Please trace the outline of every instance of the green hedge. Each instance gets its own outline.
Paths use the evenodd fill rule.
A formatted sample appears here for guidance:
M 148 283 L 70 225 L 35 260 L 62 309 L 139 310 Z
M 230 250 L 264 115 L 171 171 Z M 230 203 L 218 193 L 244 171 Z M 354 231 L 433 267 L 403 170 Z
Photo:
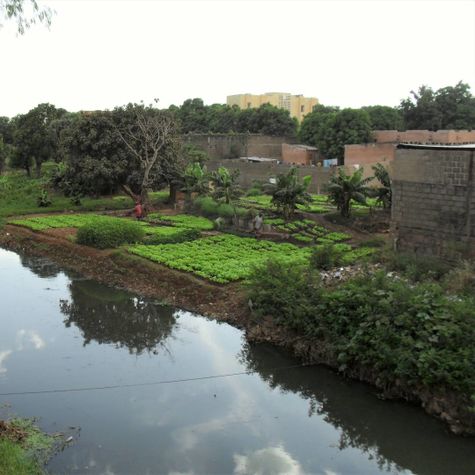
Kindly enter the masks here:
M 126 220 L 104 222 L 99 224 L 93 223 L 86 224 L 78 229 L 76 239 L 76 243 L 101 249 L 114 248 L 124 244 L 131 244 L 141 242 L 145 235 L 144 226 L 137 222 Z
M 311 338 L 315 339 L 329 361 L 333 361 L 343 371 L 357 370 L 370 367 L 379 385 L 389 387 L 398 379 L 406 389 L 430 388 L 447 389 L 458 393 L 468 401 L 475 396 L 475 301 L 473 297 L 456 297 L 445 294 L 440 285 L 431 283 L 409 285 L 405 281 L 388 277 L 385 272 L 353 279 L 333 289 L 324 287 L 318 283 L 318 273 L 305 268 L 271 262 L 257 271 L 249 279 L 249 294 L 256 312 L 261 315 L 273 315 L 277 322 Z

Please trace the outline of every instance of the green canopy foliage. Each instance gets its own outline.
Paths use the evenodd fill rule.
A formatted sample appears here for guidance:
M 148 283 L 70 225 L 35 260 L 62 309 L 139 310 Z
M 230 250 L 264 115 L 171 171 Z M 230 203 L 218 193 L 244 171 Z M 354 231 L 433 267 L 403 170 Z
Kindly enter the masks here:
M 179 107 L 172 105 L 169 109 L 178 120 L 181 132 L 185 134 L 190 133 L 257 133 L 276 136 L 286 135 L 295 136 L 297 127 L 297 121 L 290 117 L 289 111 L 267 104 L 255 108 L 242 110 L 236 106 L 230 106 L 223 104 L 204 105 L 202 99 L 196 98 L 187 100 Z
M 403 118 L 400 110 L 392 107 L 379 105 L 372 106 L 368 106 L 361 108 L 369 114 L 371 126 L 372 130 L 402 130 L 403 126 Z
M 32 160 L 36 167 L 36 176 L 40 176 L 42 163 L 47 160 L 56 153 L 57 141 L 56 141 L 51 128 L 52 123 L 66 114 L 65 109 L 58 109 L 52 104 L 44 103 L 38 105 L 27 113 L 16 117 L 13 122 L 14 128 L 13 140 L 16 150 L 16 154 L 12 165 L 18 168 L 24 168 L 29 175 Z
M 475 98 L 471 93 L 469 84 L 458 82 L 454 87 L 450 86 L 439 89 L 435 91 L 431 88 L 424 85 L 420 87 L 417 92 L 411 90 L 411 96 L 401 101 L 400 108 L 407 129 L 426 129 L 430 130 L 451 129 L 468 129 L 470 130 L 475 128 Z
M 317 106 L 312 113 L 308 114 L 303 120 L 300 132 L 300 137 L 303 142 L 317 147 L 322 155 L 328 158 L 336 158 L 342 165 L 344 154 L 344 148 L 345 144 L 366 143 L 371 140 L 371 123 L 369 114 L 365 111 L 358 109 L 351 109 L 349 108 L 340 110 L 334 107 Z

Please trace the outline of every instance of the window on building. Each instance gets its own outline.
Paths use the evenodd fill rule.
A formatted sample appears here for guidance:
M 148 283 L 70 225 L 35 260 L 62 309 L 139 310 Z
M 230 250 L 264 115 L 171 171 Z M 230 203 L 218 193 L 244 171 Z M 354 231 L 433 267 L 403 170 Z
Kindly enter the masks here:
M 248 109 L 251 108 L 251 103 L 249 102 L 248 101 L 247 106 Z
M 300 112 L 302 112 L 303 114 L 305 107 L 304 105 L 303 105 L 301 105 Z

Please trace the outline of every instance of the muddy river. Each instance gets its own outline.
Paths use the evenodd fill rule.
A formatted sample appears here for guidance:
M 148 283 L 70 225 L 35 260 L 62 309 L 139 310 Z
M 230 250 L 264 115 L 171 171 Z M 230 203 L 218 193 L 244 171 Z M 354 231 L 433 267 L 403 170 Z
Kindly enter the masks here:
M 421 409 L 403 403 L 382 401 L 371 387 L 343 379 L 324 367 L 299 367 L 299 362 L 284 352 L 269 346 L 246 344 L 241 331 L 227 325 L 141 297 L 107 287 L 62 270 L 47 260 L 22 256 L 0 249 L 0 405 L 3 413 L 39 418 L 39 425 L 48 432 L 62 432 L 73 438 L 68 448 L 54 457 L 47 468 L 51 474 L 315 474 L 322 475 L 365 474 L 475 474 L 475 440 L 449 435 L 441 423 L 424 414 Z

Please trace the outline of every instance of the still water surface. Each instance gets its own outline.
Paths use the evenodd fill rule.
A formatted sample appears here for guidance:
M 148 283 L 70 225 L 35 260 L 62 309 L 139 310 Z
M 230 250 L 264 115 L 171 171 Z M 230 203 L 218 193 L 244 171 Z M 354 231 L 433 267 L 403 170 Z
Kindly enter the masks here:
M 47 260 L 22 256 L 0 249 L 0 393 L 121 386 L 113 389 L 91 389 L 86 391 L 0 396 L 0 405 L 11 404 L 9 410 L 23 416 L 39 417 L 42 428 L 51 432 L 60 431 L 73 434 L 75 442 L 51 461 L 48 470 L 54 474 L 292 474 L 342 475 L 347 474 L 475 474 L 475 440 L 458 438 L 447 433 L 443 425 L 416 408 L 402 403 L 381 401 L 370 387 L 343 379 L 325 368 L 305 367 L 282 369 L 299 363 L 282 351 L 265 345 L 248 345 L 243 339 L 242 332 L 232 327 L 125 292 L 113 289 L 62 270 Z M 253 373 L 220 378 L 178 382 L 171 381 L 248 371 Z M 164 384 L 141 385 L 166 380 Z

